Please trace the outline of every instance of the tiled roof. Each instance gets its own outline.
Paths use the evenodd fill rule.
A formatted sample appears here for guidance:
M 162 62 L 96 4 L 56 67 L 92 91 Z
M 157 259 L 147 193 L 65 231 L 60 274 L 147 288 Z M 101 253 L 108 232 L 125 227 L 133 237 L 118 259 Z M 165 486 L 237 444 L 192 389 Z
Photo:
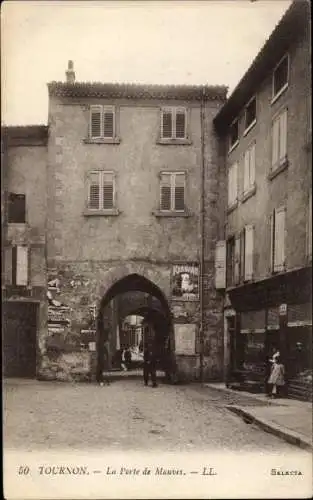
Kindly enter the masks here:
M 299 36 L 299 34 L 304 32 L 305 26 L 310 20 L 310 4 L 309 0 L 294 0 L 272 32 L 262 48 L 256 56 L 254 60 L 228 99 L 215 118 L 214 122 L 217 129 L 221 132 L 234 120 L 243 107 L 255 93 L 259 85 L 264 79 L 273 69 L 275 65 L 288 49 L 293 41 Z
M 127 98 L 154 99 L 163 99 L 168 100 L 172 99 L 187 100 L 198 100 L 202 99 L 209 100 L 226 100 L 227 90 L 227 86 L 215 86 L 203 85 L 199 86 L 179 85 L 162 85 L 115 83 L 85 82 L 66 83 L 62 82 L 50 82 L 48 85 L 49 95 L 60 97 L 86 97 L 109 98 Z

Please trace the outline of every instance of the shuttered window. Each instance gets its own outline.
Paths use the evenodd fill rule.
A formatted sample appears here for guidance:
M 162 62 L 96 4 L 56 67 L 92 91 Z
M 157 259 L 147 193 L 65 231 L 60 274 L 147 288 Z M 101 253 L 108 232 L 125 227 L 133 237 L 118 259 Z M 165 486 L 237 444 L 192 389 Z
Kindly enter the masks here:
M 184 211 L 185 207 L 185 173 L 181 172 L 173 172 L 169 173 L 161 172 L 160 193 L 160 211 Z
M 222 289 L 226 288 L 226 241 L 222 240 L 222 241 L 217 242 L 215 252 L 215 285 L 216 289 Z
M 91 138 L 97 139 L 104 138 L 114 138 L 115 134 L 115 108 L 111 106 L 110 107 L 98 105 L 94 105 L 90 107 L 90 132 Z
M 238 165 L 239 164 L 235 163 L 229 168 L 228 175 L 228 206 L 230 206 L 236 203 L 238 194 L 238 183 L 237 179 Z
M 246 193 L 254 187 L 255 181 L 255 150 L 256 146 L 254 142 L 248 149 L 245 153 L 244 158 L 244 194 Z
M 253 267 L 254 245 L 254 227 L 251 225 L 247 225 L 245 228 L 245 247 L 244 270 L 244 280 L 247 281 L 252 280 L 253 276 Z
M 234 237 L 230 237 L 227 241 L 227 245 L 226 258 L 227 259 L 226 266 L 226 278 L 227 286 L 229 287 L 234 285 L 234 277 L 235 255 L 235 239 Z
M 272 170 L 274 170 L 285 162 L 287 157 L 287 108 L 281 114 L 274 119 L 272 126 Z
M 240 273 L 241 253 L 241 237 L 242 236 L 238 235 L 235 238 L 235 247 L 234 266 L 234 282 L 235 284 L 239 284 L 240 280 Z
M 27 246 L 19 246 L 7 247 L 5 249 L 5 283 L 14 285 L 19 286 L 28 286 L 29 260 L 29 252 Z
M 161 111 L 161 139 L 186 139 L 187 135 L 186 126 L 187 128 L 187 114 L 185 108 L 163 108 Z
M 106 171 L 94 171 L 89 173 L 88 178 L 88 209 L 93 210 L 109 210 L 114 208 L 114 173 Z
M 270 221 L 271 237 L 271 247 L 270 251 L 271 263 L 271 270 L 274 272 L 279 272 L 284 270 L 285 264 L 285 207 L 281 207 L 273 211 Z

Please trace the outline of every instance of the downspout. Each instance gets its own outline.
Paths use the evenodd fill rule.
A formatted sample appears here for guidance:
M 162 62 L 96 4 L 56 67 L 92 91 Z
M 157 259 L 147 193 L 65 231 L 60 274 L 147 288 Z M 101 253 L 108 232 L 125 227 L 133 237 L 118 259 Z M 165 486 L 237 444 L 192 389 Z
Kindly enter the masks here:
M 201 137 L 201 186 L 200 209 L 200 278 L 199 287 L 200 309 L 200 380 L 202 385 L 204 381 L 204 231 L 205 211 L 204 204 L 205 190 L 204 186 L 205 176 L 205 155 L 204 132 L 205 119 L 204 114 L 205 90 L 203 88 L 200 106 L 200 115 Z

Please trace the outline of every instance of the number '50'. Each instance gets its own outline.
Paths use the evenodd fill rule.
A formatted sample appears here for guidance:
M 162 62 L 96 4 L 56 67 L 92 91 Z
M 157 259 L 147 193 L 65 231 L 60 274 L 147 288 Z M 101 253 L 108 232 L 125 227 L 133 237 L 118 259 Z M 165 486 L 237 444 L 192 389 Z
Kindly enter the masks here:
M 27 466 L 20 466 L 18 472 L 19 475 L 28 475 L 30 471 L 29 467 Z

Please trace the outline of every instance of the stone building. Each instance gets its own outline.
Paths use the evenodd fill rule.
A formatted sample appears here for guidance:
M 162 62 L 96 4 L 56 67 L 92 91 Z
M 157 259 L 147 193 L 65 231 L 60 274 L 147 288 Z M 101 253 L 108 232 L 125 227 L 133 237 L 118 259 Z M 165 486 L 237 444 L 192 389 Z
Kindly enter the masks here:
M 35 377 L 40 367 L 40 350 L 42 346 L 39 341 L 47 331 L 46 284 L 46 176 L 48 131 L 46 126 L 6 127 L 2 134 L 2 235 L 2 287 L 4 376 L 15 376 Z
M 23 144 L 24 150 L 8 143 L 9 192 L 25 195 L 31 213 L 25 222 L 8 222 L 6 272 L 10 274 L 10 252 L 16 241 L 14 234 L 23 235 L 23 243 L 38 249 L 37 240 L 28 239 L 36 236 L 42 244 L 44 264 L 40 285 L 45 287 L 46 300 L 40 303 L 45 312 L 41 325 L 37 324 L 37 378 L 66 380 L 92 378 L 111 366 L 111 359 L 120 342 L 120 331 L 124 316 L 140 313 L 148 324 L 165 371 L 175 378 L 196 378 L 221 379 L 223 367 L 222 356 L 222 294 L 214 288 L 214 257 L 216 241 L 224 235 L 222 217 L 218 163 L 219 147 L 212 121 L 226 100 L 226 87 L 200 86 L 167 86 L 88 83 L 76 82 L 73 64 L 70 60 L 65 82 L 48 83 L 49 101 L 48 130 L 44 127 L 45 143 L 43 147 Z M 32 297 L 37 283 L 31 278 L 26 287 L 27 293 Z M 29 268 L 32 275 L 36 259 L 31 258 Z M 20 300 L 21 290 L 20 285 L 15 291 Z M 29 139 L 25 128 L 24 142 Z
M 227 255 L 226 262 L 221 261 L 222 277 L 225 263 L 227 277 L 224 313 L 225 379 L 227 383 L 243 377 L 246 386 L 253 387 L 264 385 L 264 362 L 273 347 L 279 348 L 286 367 L 290 394 L 307 398 L 312 378 L 312 313 L 311 309 L 312 211 L 312 178 L 311 65 L 310 6 L 308 1 L 293 2 L 227 101 L 214 120 L 225 151 L 220 165 L 228 179 L 228 200 L 226 208 L 226 235 Z M 221 242 L 221 252 L 226 248 Z

